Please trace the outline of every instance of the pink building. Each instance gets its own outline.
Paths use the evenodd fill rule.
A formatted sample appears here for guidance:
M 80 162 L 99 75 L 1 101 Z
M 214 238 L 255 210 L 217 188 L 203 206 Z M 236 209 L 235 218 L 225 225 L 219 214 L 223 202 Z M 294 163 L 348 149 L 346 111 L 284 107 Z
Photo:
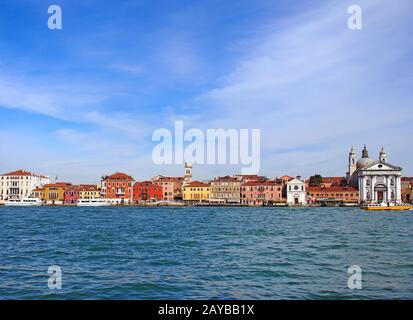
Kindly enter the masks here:
M 241 204 L 253 206 L 270 205 L 277 202 L 282 202 L 282 182 L 267 180 L 269 181 L 252 181 L 244 183 L 241 188 Z
M 65 190 L 64 195 L 64 203 L 69 205 L 71 204 L 73 205 L 78 203 L 79 197 L 80 187 L 78 186 L 71 186 Z
M 173 201 L 174 199 L 175 192 L 176 188 L 177 180 L 172 178 L 166 177 L 161 177 L 151 180 L 154 184 L 162 187 L 162 190 L 163 200 Z M 179 186 L 180 188 L 180 183 Z

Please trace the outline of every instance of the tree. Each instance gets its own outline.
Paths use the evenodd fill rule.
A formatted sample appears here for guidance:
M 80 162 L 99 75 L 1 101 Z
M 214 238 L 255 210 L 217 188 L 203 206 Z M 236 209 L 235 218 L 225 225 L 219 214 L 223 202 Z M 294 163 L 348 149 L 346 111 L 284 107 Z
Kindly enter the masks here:
M 315 174 L 315 175 L 310 177 L 309 182 L 309 186 L 312 187 L 320 187 L 322 183 L 322 176 L 319 174 Z

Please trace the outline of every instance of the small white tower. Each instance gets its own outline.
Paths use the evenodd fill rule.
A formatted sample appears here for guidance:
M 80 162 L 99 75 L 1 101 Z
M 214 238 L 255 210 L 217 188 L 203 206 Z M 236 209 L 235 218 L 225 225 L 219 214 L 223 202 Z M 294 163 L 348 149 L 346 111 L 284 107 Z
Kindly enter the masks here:
M 190 163 L 185 163 L 185 171 L 184 180 L 184 184 L 188 183 L 192 181 L 192 164 Z
M 350 178 L 356 170 L 357 169 L 356 158 L 356 154 L 353 146 L 352 146 L 349 154 L 348 161 L 348 178 Z
M 383 146 L 380 152 L 379 157 L 380 162 L 385 163 L 387 162 L 387 155 L 384 149 L 384 148 Z

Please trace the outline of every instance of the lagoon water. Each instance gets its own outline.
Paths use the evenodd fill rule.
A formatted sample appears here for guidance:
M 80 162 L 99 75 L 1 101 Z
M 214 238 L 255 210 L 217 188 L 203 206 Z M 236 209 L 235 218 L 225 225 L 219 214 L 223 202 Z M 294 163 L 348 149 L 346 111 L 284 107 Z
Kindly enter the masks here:
M 221 208 L 217 207 L 141 208 L 136 207 L 107 208 L 48 207 L 14 208 L 2 206 L 0 212 L 0 299 L 383 299 L 413 299 L 413 212 L 364 212 L 357 208 Z M 347 286 L 349 275 L 347 271 L 350 264 L 362 267 L 362 290 L 350 290 Z M 62 290 L 48 289 L 48 268 L 51 264 L 62 268 Z

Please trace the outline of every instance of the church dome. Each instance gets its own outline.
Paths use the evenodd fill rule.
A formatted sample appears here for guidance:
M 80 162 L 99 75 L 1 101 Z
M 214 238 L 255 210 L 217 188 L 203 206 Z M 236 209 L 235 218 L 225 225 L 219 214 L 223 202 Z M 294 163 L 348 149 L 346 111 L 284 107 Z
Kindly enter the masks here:
M 374 162 L 374 160 L 370 158 L 369 159 L 368 151 L 366 145 L 364 145 L 364 148 L 362 152 L 362 157 L 359 161 L 358 159 L 356 166 L 357 166 L 357 169 L 361 169 L 369 166 L 373 164 Z
M 356 165 L 357 167 L 357 169 L 361 169 L 369 166 L 374 163 L 374 160 L 370 158 L 360 158 L 362 159 L 358 160 Z

